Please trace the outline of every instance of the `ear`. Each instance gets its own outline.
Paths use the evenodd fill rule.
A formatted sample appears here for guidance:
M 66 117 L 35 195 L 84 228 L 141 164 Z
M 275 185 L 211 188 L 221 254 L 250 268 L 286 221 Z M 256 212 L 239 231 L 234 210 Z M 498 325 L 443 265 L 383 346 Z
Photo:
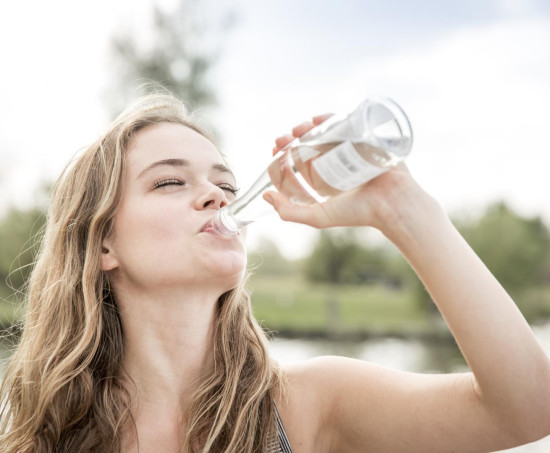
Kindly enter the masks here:
M 119 267 L 119 265 L 112 243 L 107 239 L 103 241 L 102 247 L 101 264 L 101 271 L 109 271 Z

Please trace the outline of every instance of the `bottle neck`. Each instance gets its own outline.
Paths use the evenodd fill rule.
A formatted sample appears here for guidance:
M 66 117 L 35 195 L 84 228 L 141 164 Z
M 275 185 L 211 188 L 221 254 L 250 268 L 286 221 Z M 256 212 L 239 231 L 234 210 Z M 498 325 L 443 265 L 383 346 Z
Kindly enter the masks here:
M 245 226 L 253 222 L 264 215 L 273 212 L 273 208 L 263 199 L 262 195 L 273 186 L 272 182 L 266 169 L 250 188 L 243 195 L 229 205 L 219 209 L 210 223 L 216 230 L 219 233 L 226 235 L 232 235 L 237 233 Z
M 234 217 L 230 211 L 230 206 L 225 206 L 216 212 L 215 216 L 213 218 L 210 222 L 209 226 L 213 227 L 218 233 L 228 236 L 232 235 L 237 234 L 244 225 L 240 225 L 240 222 Z

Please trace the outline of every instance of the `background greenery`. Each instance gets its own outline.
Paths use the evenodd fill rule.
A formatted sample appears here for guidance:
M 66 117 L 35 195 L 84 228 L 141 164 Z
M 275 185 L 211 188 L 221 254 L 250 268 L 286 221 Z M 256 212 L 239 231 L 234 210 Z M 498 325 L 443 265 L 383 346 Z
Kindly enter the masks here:
M 396 334 L 434 335 L 441 331 L 441 320 L 433 303 L 409 265 L 390 243 L 370 243 L 358 229 L 321 230 L 311 255 L 300 261 L 288 261 L 279 252 L 274 244 L 266 240 L 248 257 L 252 274 L 250 284 L 256 316 L 269 328 L 291 335 Z M 192 109 L 216 105 L 217 94 L 209 80 L 209 73 L 222 51 L 222 39 L 211 40 L 212 35 L 220 37 L 232 27 L 231 13 L 213 20 L 201 15 L 203 0 L 177 1 L 171 8 L 156 7 L 150 28 L 137 34 L 123 28 L 112 38 L 110 52 L 112 73 L 110 77 L 111 83 L 105 97 L 105 108 L 114 117 L 124 105 L 144 92 L 144 83 L 160 83 L 188 103 Z M 462 217 L 453 219 L 460 231 L 505 288 L 510 292 L 529 321 L 535 322 L 550 318 L 550 237 L 548 229 L 540 217 L 526 218 L 513 211 L 504 203 L 495 203 L 477 217 Z M 38 196 L 36 205 L 9 209 L 0 215 L 0 325 L 8 326 L 22 313 L 24 304 L 24 287 L 37 252 L 47 204 L 44 196 Z
M 277 251 L 275 245 L 267 243 L 260 246 L 260 251 L 250 255 L 250 263 L 270 263 L 256 269 L 250 281 L 256 315 L 268 327 L 289 335 L 315 335 L 378 334 L 431 336 L 449 334 L 433 302 L 407 262 L 389 242 L 379 245 L 369 244 L 357 229 L 333 229 L 320 232 L 318 241 L 310 256 L 299 262 L 287 263 Z M 550 236 L 548 228 L 539 217 L 524 218 L 502 202 L 489 206 L 479 217 L 453 218 L 455 225 L 498 280 L 511 295 L 526 318 L 531 323 L 541 322 L 550 318 Z
M 409 265 L 390 243 L 371 244 L 357 228 L 322 230 L 311 255 L 299 261 L 289 261 L 282 256 L 275 244 L 267 240 L 261 241 L 257 250 L 249 254 L 250 286 L 255 314 L 265 327 L 288 336 L 405 335 L 448 335 L 435 306 Z M 488 207 L 479 218 L 453 219 L 462 234 L 513 298 L 529 322 L 539 322 L 550 318 L 550 235 L 547 226 L 538 218 L 523 218 L 502 202 Z M 0 324 L 6 328 L 24 311 L 24 286 L 36 256 L 45 219 L 44 207 L 35 206 L 26 210 L 12 208 L 0 220 Z

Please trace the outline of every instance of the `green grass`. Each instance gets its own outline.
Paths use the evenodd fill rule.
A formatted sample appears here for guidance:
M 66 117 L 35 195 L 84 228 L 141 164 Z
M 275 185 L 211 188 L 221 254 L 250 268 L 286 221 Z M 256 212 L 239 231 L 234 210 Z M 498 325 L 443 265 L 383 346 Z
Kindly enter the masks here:
M 426 308 L 415 302 L 412 291 L 391 289 L 380 285 L 347 285 L 339 286 L 309 283 L 301 276 L 256 276 L 251 277 L 249 286 L 252 290 L 252 301 L 255 317 L 267 328 L 277 331 L 288 331 L 305 334 L 313 332 L 328 332 L 345 333 L 349 332 L 390 334 L 444 334 L 447 330 L 438 317 L 431 316 Z M 550 285 L 526 289 L 515 295 L 514 299 L 529 322 L 547 322 L 550 317 Z
M 430 328 L 430 320 L 425 311 L 414 302 L 412 294 L 404 290 L 394 290 L 378 285 L 347 285 L 339 286 L 309 283 L 299 276 L 285 277 L 267 277 L 253 276 L 249 285 L 253 291 L 252 300 L 255 316 L 267 327 L 274 330 L 284 329 L 306 331 L 336 331 L 340 332 L 359 331 L 383 332 L 392 331 L 424 331 Z
M 414 300 L 412 292 L 405 290 L 393 290 L 380 285 L 349 285 L 337 286 L 325 284 L 311 284 L 298 274 L 293 276 L 267 276 L 253 275 L 248 286 L 252 289 L 252 301 L 255 317 L 270 330 L 291 332 L 297 334 L 326 333 L 361 333 L 424 334 L 441 333 L 442 326 L 421 307 Z M 546 286 L 528 289 L 515 296 L 515 300 L 523 313 L 531 323 L 550 320 L 550 285 Z M 21 306 L 13 302 L 13 298 L 8 289 L 0 284 L 0 326 L 7 327 L 22 316 Z

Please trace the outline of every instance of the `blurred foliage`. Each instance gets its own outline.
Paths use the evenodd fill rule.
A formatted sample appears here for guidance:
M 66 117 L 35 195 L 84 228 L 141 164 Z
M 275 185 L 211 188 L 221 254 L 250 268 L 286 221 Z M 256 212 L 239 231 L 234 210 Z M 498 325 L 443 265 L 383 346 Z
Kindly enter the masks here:
M 341 301 L 347 288 L 374 287 L 383 288 L 387 297 L 393 293 L 396 298 L 404 297 L 415 305 L 414 312 L 437 315 L 437 311 L 423 285 L 406 261 L 391 244 L 373 245 L 360 236 L 360 229 L 346 228 L 320 231 L 318 242 L 310 256 L 300 261 L 290 261 L 285 258 L 272 240 L 262 239 L 255 251 L 249 252 L 249 268 L 252 274 L 251 287 L 256 292 L 261 281 L 264 288 L 268 280 L 279 281 L 286 278 L 303 278 L 310 289 L 304 288 L 304 293 L 322 287 L 318 301 L 326 313 L 343 320 L 347 315 Z M 454 219 L 454 223 L 474 250 L 514 299 L 523 313 L 529 321 L 550 317 L 550 232 L 540 217 L 526 218 L 516 213 L 503 202 L 488 207 L 479 218 Z M 34 261 L 45 218 L 44 208 L 33 207 L 26 210 L 11 208 L 0 220 L 0 300 L 21 301 L 18 292 L 23 288 Z M 277 303 L 289 304 L 297 298 L 291 286 L 274 288 Z
M 454 223 L 466 240 L 494 275 L 515 300 L 521 310 L 530 321 L 542 317 L 550 317 L 540 295 L 547 292 L 533 292 L 532 288 L 547 286 L 550 282 L 550 232 L 540 217 L 529 218 L 523 217 L 515 212 L 502 201 L 489 206 L 480 217 L 467 219 L 453 219 Z M 417 307 L 426 313 L 438 317 L 438 312 L 423 284 L 403 257 L 395 253 L 395 249 L 387 245 L 375 247 L 358 238 L 355 229 L 346 229 L 322 230 L 312 255 L 305 260 L 304 273 L 309 282 L 329 282 L 335 284 L 379 284 L 392 288 L 408 288 Z
M 432 323 L 411 301 L 411 294 L 406 290 L 397 290 L 380 285 L 351 285 L 341 284 L 337 286 L 331 284 L 308 282 L 301 274 L 288 276 L 256 276 L 252 282 L 254 291 L 252 299 L 255 317 L 265 323 L 266 327 L 280 331 L 300 332 L 304 334 L 318 332 L 329 332 L 333 334 L 365 331 L 387 334 L 399 332 L 411 334 L 416 333 L 433 333 L 438 331 L 439 326 Z M 335 295 L 339 301 L 335 318 L 334 307 L 324 303 Z
M 259 276 L 288 276 L 293 275 L 300 271 L 300 262 L 287 260 L 281 253 L 275 242 L 268 238 L 262 237 L 259 241 L 254 250 L 248 253 L 248 268 L 252 275 L 253 279 Z
M 44 209 L 34 207 L 28 210 L 10 209 L 0 221 L 0 296 L 4 299 L 11 300 L 15 294 L 17 300 L 23 299 L 20 292 L 28 278 L 38 249 L 45 220 Z
M 550 317 L 550 311 L 544 301 L 545 292 L 541 290 L 550 283 L 550 232 L 540 217 L 527 218 L 519 215 L 504 203 L 500 202 L 488 207 L 484 215 L 478 220 L 457 222 L 458 229 L 478 255 L 512 297 L 528 321 L 532 322 L 538 319 Z
M 464 238 L 513 299 L 529 322 L 550 317 L 550 311 L 546 302 L 547 291 L 543 289 L 550 283 L 550 232 L 540 217 L 529 218 L 521 216 L 503 202 L 497 202 L 487 207 L 481 217 L 457 218 L 452 221 Z M 411 278 L 412 290 L 415 295 L 415 302 L 429 311 L 435 314 L 436 308 L 419 278 Z
M 461 233 L 491 271 L 507 290 L 514 290 L 550 282 L 550 275 L 548 265 L 550 261 L 550 232 L 540 217 L 528 218 L 520 216 L 505 204 L 501 202 L 490 206 L 479 220 L 473 220 L 461 223 L 457 222 L 457 226 Z
M 312 282 L 327 282 L 335 284 L 355 284 L 380 283 L 390 287 L 402 287 L 407 283 L 408 273 L 402 258 L 387 247 L 379 246 L 370 246 L 362 239 L 358 237 L 358 228 L 335 228 L 328 230 L 321 230 L 319 239 L 311 255 L 305 260 L 304 267 L 305 277 Z
M 235 16 L 232 11 L 225 12 L 219 4 L 215 8 L 205 0 L 178 0 L 173 7 L 164 9 L 157 4 L 153 5 L 152 22 L 148 30 L 141 27 L 136 32 L 129 28 L 123 28 L 111 39 L 112 75 L 113 84 L 108 91 L 107 103 L 112 116 L 116 116 L 127 104 L 147 91 L 149 85 L 159 85 L 164 87 L 188 104 L 193 109 L 214 104 L 216 100 L 215 91 L 208 81 L 209 72 L 221 53 L 221 36 L 233 26 Z

